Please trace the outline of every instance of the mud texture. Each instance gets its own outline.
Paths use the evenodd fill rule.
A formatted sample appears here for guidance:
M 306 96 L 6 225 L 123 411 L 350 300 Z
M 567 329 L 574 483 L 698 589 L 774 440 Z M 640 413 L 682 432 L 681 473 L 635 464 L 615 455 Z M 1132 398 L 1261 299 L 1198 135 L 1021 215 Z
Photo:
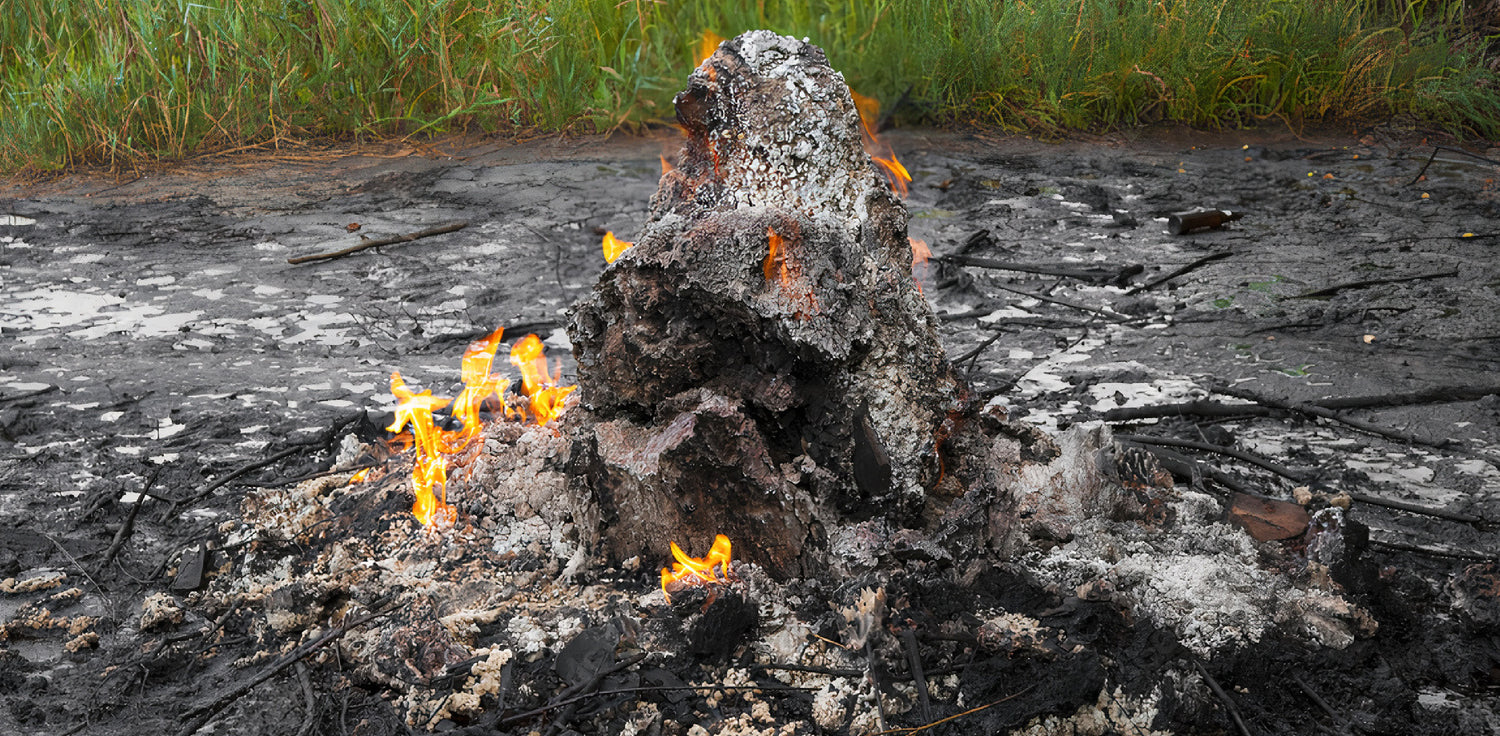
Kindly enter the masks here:
M 209 576 L 235 552 L 216 548 L 249 483 L 274 483 L 328 468 L 345 433 L 378 438 L 390 371 L 451 396 L 464 343 L 502 324 L 511 338 L 535 331 L 566 357 L 565 313 L 605 270 L 598 242 L 604 228 L 633 241 L 661 176 L 657 157 L 681 145 L 665 137 L 502 144 L 456 140 L 421 150 L 392 147 L 209 159 L 123 181 L 79 176 L 0 189 L 0 579 L 15 578 L 0 594 L 0 731 L 23 734 L 176 732 L 189 705 L 239 685 L 259 669 L 230 666 L 255 651 L 238 619 L 200 620 L 173 601 L 186 562 L 206 543 Z M 1209 136 L 1177 132 L 1054 145 L 980 132 L 897 131 L 886 136 L 913 174 L 909 230 L 945 260 L 917 273 L 938 315 L 940 337 L 980 398 L 1049 432 L 1132 407 L 1209 398 L 1220 383 L 1291 401 L 1413 392 L 1443 386 L 1494 386 L 1500 367 L 1500 200 L 1496 165 L 1444 151 L 1414 183 L 1432 147 L 1388 132 L 1311 140 L 1277 133 Z M 948 571 L 908 549 L 933 574 L 902 582 L 903 609 L 944 619 L 966 605 L 1003 637 L 1014 613 L 1064 631 L 1050 656 L 1077 676 L 1032 692 L 1033 663 L 983 655 L 983 643 L 949 642 L 954 686 L 933 689 L 942 714 L 1024 693 L 969 723 L 979 730 L 1063 728 L 1034 718 L 1097 710 L 1106 725 L 1110 709 L 1154 702 L 1130 686 L 1132 671 L 1216 681 L 1226 696 L 1197 710 L 1156 701 L 1162 730 L 1234 732 L 1229 702 L 1253 733 L 1480 733 L 1495 730 L 1500 668 L 1496 520 L 1500 518 L 1500 396 L 1348 411 L 1430 443 L 1400 442 L 1293 414 L 1115 421 L 1114 433 L 1230 446 L 1270 457 L 1298 481 L 1221 455 L 1203 454 L 1178 483 L 1187 493 L 1225 495 L 1211 468 L 1246 490 L 1287 500 L 1309 485 L 1315 506 L 1355 493 L 1348 515 L 1369 528 L 1358 569 L 1328 571 L 1377 619 L 1379 629 L 1333 647 L 1269 639 L 1200 659 L 1189 630 L 1143 624 L 1120 612 L 1134 591 L 1052 589 L 1007 570 Z M 381 692 L 342 685 L 336 666 L 308 666 L 275 676 L 232 706 L 235 733 L 403 733 L 405 728 Z M 1066 581 L 1085 552 L 1118 556 L 1108 579 L 1127 586 L 1148 580 L 1127 550 L 1088 550 L 1093 528 L 1060 529 L 1045 562 Z M 286 258 L 457 221 L 470 225 L 451 234 L 298 267 Z M 1121 283 L 978 267 L 975 259 L 1109 271 L 1142 266 Z M 1245 214 L 1227 227 L 1181 236 L 1165 232 L 1169 213 L 1210 207 Z M 1131 658 L 1109 663 L 1069 654 L 1070 636 L 1085 644 L 1108 643 Z M 688 699 L 661 706 L 712 729 L 715 710 Z M 822 701 L 789 699 L 778 715 L 816 720 Z M 1447 518 L 1363 502 L 1358 496 L 1442 512 Z M 655 585 L 651 559 L 633 574 L 643 593 Z M 1121 683 L 1110 702 L 1092 702 L 1101 681 Z M 279 459 L 212 488 L 229 473 L 271 456 Z M 1176 270 L 1224 252 L 1181 276 L 1141 289 Z

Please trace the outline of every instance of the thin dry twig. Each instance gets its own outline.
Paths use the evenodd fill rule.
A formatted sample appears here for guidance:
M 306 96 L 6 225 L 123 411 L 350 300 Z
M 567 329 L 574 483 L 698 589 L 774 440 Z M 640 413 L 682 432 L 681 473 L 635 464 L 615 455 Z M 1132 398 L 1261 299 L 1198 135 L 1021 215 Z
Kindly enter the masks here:
M 886 736 L 890 734 L 899 734 L 908 735 L 918 733 L 955 720 L 974 714 L 1017 698 L 1033 689 L 1036 685 L 1032 685 L 1016 693 L 996 701 L 961 712 L 918 727 L 905 727 L 885 730 L 877 733 L 872 736 Z
M 419 239 L 452 232 L 468 227 L 468 222 L 464 221 L 431 228 L 413 233 L 363 241 L 360 244 L 336 251 L 289 258 L 287 262 L 291 264 L 299 264 L 332 259 L 342 257 L 368 249 L 381 246 L 414 241 Z
M 345 623 L 298 647 L 249 680 L 220 695 L 210 702 L 193 707 L 184 716 L 190 721 L 178 732 L 177 736 L 189 736 L 203 727 L 216 715 L 229 705 L 275 675 L 304 659 L 315 651 L 336 641 L 351 631 L 394 611 L 394 607 L 369 613 Z M 380 601 L 377 606 L 383 608 L 388 601 Z

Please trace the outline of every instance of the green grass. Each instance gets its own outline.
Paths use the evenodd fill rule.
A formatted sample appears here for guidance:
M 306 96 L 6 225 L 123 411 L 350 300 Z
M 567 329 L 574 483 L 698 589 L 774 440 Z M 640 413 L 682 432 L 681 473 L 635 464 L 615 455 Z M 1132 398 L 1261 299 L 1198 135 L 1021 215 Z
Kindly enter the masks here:
M 459 130 L 599 130 L 672 118 L 670 99 L 692 68 L 694 47 L 705 28 L 727 37 L 751 28 L 768 28 L 819 43 L 855 89 L 890 103 L 909 89 L 907 121 L 994 125 L 1049 134 L 1169 120 L 1198 126 L 1291 125 L 1403 116 L 1465 136 L 1500 134 L 1500 84 L 1486 66 L 1485 39 L 1466 38 L 1459 0 L 1217 0 L 947 0 L 824 0 L 817 2 L 666 0 L 7 0 L 0 33 L 0 170 L 48 170 L 86 163 L 114 166 L 249 145 L 330 136 L 365 138 L 437 134 Z

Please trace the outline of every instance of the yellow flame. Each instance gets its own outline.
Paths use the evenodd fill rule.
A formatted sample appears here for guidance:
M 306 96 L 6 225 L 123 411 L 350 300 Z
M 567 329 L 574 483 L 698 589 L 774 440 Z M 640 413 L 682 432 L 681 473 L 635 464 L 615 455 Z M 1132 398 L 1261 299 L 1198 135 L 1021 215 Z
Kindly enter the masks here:
M 715 52 L 724 39 L 711 30 L 705 29 L 700 40 L 696 50 L 694 66 L 699 66 Z
M 731 549 L 731 542 L 724 534 L 718 534 L 708 554 L 702 558 L 691 558 L 674 542 L 670 542 L 670 550 L 676 561 L 671 568 L 663 567 L 661 573 L 662 590 L 670 603 L 669 585 L 701 585 L 720 581 L 714 571 L 717 566 L 721 570 L 724 580 L 728 580 L 730 575 Z
M 603 237 L 602 246 L 604 257 L 607 263 L 612 263 L 627 249 L 635 244 L 630 241 L 624 241 L 617 238 L 612 231 L 607 231 Z M 664 158 L 662 163 L 666 164 Z
M 879 119 L 880 105 L 879 101 L 850 90 L 850 94 L 860 118 L 862 131 L 862 140 L 866 151 L 888 181 L 895 193 L 904 198 L 908 193 L 908 183 L 912 181 L 910 174 L 897 158 L 890 146 L 879 139 L 876 129 Z

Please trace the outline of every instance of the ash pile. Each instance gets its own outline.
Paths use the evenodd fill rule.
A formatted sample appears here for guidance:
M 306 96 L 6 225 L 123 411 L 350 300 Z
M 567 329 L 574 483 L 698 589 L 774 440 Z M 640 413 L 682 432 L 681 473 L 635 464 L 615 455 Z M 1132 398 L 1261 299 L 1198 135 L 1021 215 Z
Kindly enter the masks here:
M 1400 599 L 1401 581 L 1365 560 L 1361 528 L 1336 499 L 1307 498 L 1313 523 L 1282 524 L 1285 507 L 1229 515 L 1223 500 L 1179 485 L 1149 454 L 1119 449 L 1103 425 L 1078 425 L 1054 437 L 971 401 L 939 345 L 931 311 L 913 279 L 905 210 L 862 148 L 859 117 L 843 79 L 813 45 L 759 30 L 726 42 L 696 70 L 675 102 L 687 139 L 678 168 L 663 177 L 641 236 L 602 275 L 591 296 L 575 307 L 570 331 L 581 385 L 559 421 L 541 424 L 493 417 L 462 449 L 440 485 L 452 512 L 413 518 L 405 454 L 358 482 L 343 474 L 251 494 L 224 535 L 205 589 L 156 600 L 140 625 L 170 650 L 172 629 L 209 624 L 255 643 L 218 691 L 201 694 L 188 723 L 229 732 L 280 732 L 304 721 L 300 712 L 268 724 L 264 712 L 223 694 L 253 675 L 312 665 L 338 671 L 337 684 L 390 699 L 400 721 L 322 713 L 312 723 L 326 732 L 873 734 L 946 729 L 949 733 L 1195 733 L 1235 730 L 1240 708 L 1272 710 L 1321 687 L 1300 679 L 1254 695 L 1223 692 L 1213 672 L 1259 667 L 1271 681 L 1293 664 L 1369 661 L 1359 643 L 1412 617 Z M 1355 702 L 1362 729 L 1409 703 L 1325 692 Z M 344 462 L 383 451 L 350 439 Z

